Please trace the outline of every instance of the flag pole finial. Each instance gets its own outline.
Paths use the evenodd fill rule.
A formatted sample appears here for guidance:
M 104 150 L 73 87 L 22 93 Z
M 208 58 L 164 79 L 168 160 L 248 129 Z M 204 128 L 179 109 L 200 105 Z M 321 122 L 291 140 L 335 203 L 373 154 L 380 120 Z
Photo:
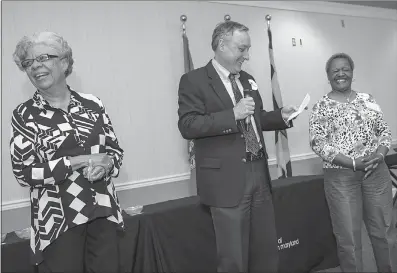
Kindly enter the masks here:
M 187 17 L 186 15 L 182 15 L 181 14 L 180 19 L 182 23 L 182 28 L 184 33 L 186 33 L 186 29 L 185 22 L 187 21 Z
M 224 20 L 226 21 L 230 21 L 231 20 L 231 16 L 227 14 L 224 16 Z
M 267 21 L 267 25 L 269 29 L 270 27 L 270 22 L 272 18 L 270 14 L 267 14 L 265 18 Z

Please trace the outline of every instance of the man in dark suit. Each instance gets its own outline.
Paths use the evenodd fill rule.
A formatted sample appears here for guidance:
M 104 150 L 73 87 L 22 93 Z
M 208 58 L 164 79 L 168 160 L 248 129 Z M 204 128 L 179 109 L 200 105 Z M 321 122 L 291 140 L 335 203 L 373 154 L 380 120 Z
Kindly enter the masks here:
M 178 96 L 179 107 L 178 112 L 179 118 L 178 127 L 184 139 L 195 139 L 197 192 L 202 203 L 210 207 L 216 237 L 218 272 L 278 272 L 278 254 L 277 239 L 266 150 L 262 131 L 281 130 L 289 127 L 288 118 L 297 109 L 293 107 L 285 107 L 276 111 L 266 112 L 263 108 L 262 100 L 253 77 L 240 69 L 243 62 L 249 59 L 248 52 L 251 46 L 247 27 L 236 22 L 228 21 L 218 25 L 213 32 L 212 47 L 216 55 L 206 66 L 192 71 L 182 76 L 180 82 Z M 249 89 L 250 97 L 243 98 L 244 89 Z

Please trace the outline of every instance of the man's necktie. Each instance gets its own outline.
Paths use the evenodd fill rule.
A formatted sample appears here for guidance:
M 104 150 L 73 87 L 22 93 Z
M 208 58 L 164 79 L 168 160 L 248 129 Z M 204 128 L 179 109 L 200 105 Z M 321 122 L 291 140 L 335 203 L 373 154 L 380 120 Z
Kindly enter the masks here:
M 257 155 L 260 148 L 259 143 L 256 137 L 253 127 L 252 123 L 250 122 L 248 126 L 248 130 L 246 130 L 244 124 L 245 120 L 240 120 L 240 122 L 242 129 L 246 142 L 246 147 L 248 151 L 256 155 Z M 235 80 L 235 76 L 234 75 L 230 73 L 229 78 L 231 82 L 234 95 L 235 96 L 236 104 L 242 99 L 242 95 Z

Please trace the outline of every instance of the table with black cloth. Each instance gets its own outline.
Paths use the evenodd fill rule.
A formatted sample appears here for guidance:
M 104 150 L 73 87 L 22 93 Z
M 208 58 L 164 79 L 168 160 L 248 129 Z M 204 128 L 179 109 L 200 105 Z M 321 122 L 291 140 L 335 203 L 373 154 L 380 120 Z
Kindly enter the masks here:
M 144 206 L 141 214 L 131 216 L 124 213 L 125 229 L 120 245 L 120 263 L 122 272 L 216 272 L 216 250 L 215 237 L 210 212 L 208 208 L 200 204 L 197 196 L 185 198 Z M 312 272 L 339 266 L 336 250 L 336 246 L 324 193 L 322 176 L 299 176 L 285 179 L 272 180 L 280 259 L 280 272 Z M 29 265 L 29 240 L 18 240 L 14 234 L 10 233 L 2 244 L 2 272 L 35 272 L 34 267 Z

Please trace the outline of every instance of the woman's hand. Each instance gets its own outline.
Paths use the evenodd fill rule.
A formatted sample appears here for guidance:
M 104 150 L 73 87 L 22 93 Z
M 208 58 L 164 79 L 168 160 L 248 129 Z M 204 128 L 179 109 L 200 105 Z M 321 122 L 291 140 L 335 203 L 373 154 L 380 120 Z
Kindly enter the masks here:
M 83 168 L 83 174 L 88 180 L 92 182 L 101 179 L 110 172 L 113 165 L 112 157 L 104 153 L 99 153 L 97 154 L 83 155 L 72 157 L 70 159 L 72 165 L 72 169 L 75 170 Z
M 105 153 L 100 153 L 96 154 L 86 155 L 88 156 L 88 160 L 91 160 L 92 163 L 91 164 L 92 167 L 100 166 L 104 167 L 106 171 L 109 171 L 111 168 L 113 163 L 112 161 L 112 157 Z
M 83 174 L 85 178 L 91 182 L 93 182 L 102 179 L 107 173 L 104 167 L 100 166 L 94 166 L 92 167 L 88 166 L 83 169 Z
M 366 166 L 364 170 L 366 172 L 364 178 L 365 179 L 373 173 L 373 172 L 384 159 L 384 156 L 382 156 L 383 154 L 376 152 L 375 152 L 370 155 L 362 159 L 362 163 L 363 161 L 365 165 Z
M 95 154 L 89 155 L 89 163 L 87 167 L 83 170 L 84 175 L 89 181 L 93 182 L 101 179 L 110 172 L 111 169 L 113 164 L 111 157 L 105 153 L 101 153 L 99 154 Z

